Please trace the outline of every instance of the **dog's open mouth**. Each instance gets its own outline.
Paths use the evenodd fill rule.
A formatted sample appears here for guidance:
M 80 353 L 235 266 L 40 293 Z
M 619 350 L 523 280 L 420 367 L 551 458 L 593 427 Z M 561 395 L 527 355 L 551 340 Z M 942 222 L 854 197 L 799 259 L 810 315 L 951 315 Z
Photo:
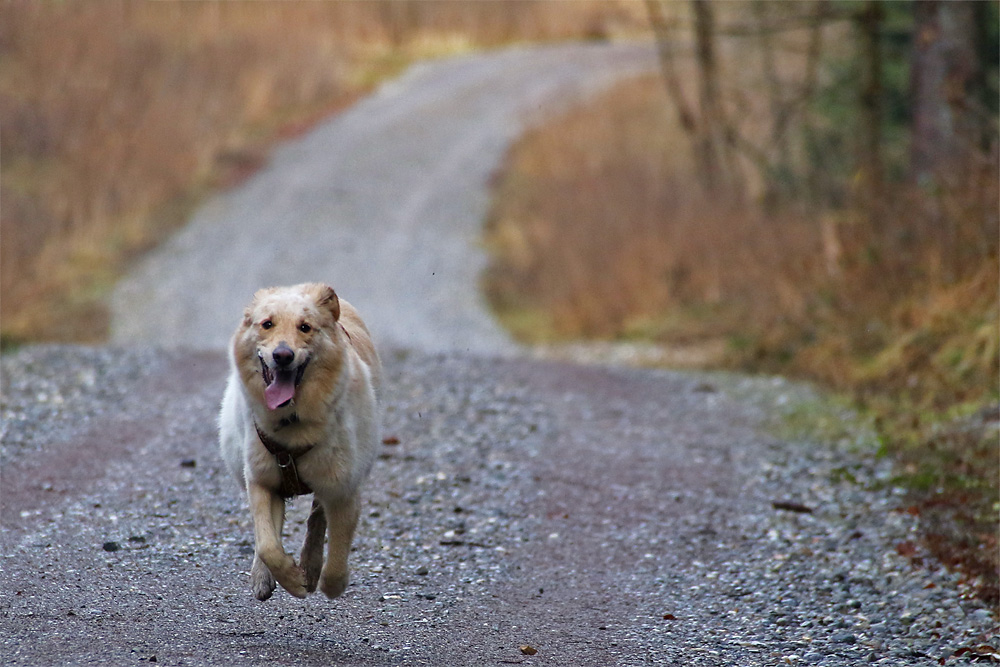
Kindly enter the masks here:
M 296 368 L 290 369 L 271 369 L 265 362 L 263 357 L 259 355 L 261 366 L 262 377 L 265 384 L 265 398 L 268 409 L 272 410 L 287 406 L 295 397 L 296 389 L 300 383 L 309 360 L 305 361 Z

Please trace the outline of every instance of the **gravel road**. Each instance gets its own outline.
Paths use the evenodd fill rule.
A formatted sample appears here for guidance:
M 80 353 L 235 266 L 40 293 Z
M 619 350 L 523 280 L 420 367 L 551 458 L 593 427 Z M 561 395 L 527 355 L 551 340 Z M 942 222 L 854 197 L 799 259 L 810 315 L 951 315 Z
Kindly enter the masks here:
M 822 447 L 803 437 L 777 437 L 769 426 L 789 414 L 852 424 L 852 418 L 806 388 L 781 380 L 608 367 L 531 359 L 501 335 L 478 302 L 476 235 L 486 201 L 484 186 L 504 146 L 530 114 L 585 93 L 615 74 L 647 66 L 652 53 L 635 46 L 564 46 L 464 58 L 419 67 L 373 97 L 278 153 L 269 168 L 236 190 L 208 203 L 187 229 L 125 282 L 117 294 L 116 343 L 104 347 L 30 346 L 2 357 L 0 651 L 3 665 L 131 664 L 218 665 L 935 665 L 987 660 L 997 645 L 996 615 L 971 596 L 972 587 L 938 566 L 918 545 L 916 524 L 863 428 L 845 428 L 839 442 Z M 297 600 L 281 591 L 265 604 L 252 599 L 247 585 L 253 537 L 247 509 L 216 450 L 215 414 L 225 379 L 224 341 L 249 293 L 259 284 L 327 279 L 372 320 L 386 366 L 385 444 L 370 481 L 351 563 L 354 578 L 343 598 Z M 301 499 L 291 507 L 285 545 L 301 543 L 308 503 Z
M 488 209 L 488 183 L 510 141 L 538 114 L 551 113 L 629 73 L 647 71 L 656 65 L 654 51 L 647 45 L 573 46 L 518 49 L 420 65 L 337 117 L 277 151 L 267 167 L 244 184 L 206 204 L 180 234 L 153 255 L 119 286 L 112 300 L 112 338 L 125 345 L 137 342 L 217 348 L 225 345 L 242 308 L 257 287 L 317 280 L 329 282 L 351 302 L 363 306 L 376 340 L 381 344 L 436 352 L 463 351 L 494 354 L 512 351 L 514 345 L 494 324 L 482 306 L 477 284 L 486 259 L 479 245 L 481 226 Z

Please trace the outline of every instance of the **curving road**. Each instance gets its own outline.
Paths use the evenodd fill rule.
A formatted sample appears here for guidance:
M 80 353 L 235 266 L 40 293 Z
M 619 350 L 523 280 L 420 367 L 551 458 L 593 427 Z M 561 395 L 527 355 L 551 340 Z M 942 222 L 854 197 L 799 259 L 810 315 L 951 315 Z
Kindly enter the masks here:
M 223 347 L 251 293 L 261 286 L 323 280 L 361 309 L 382 346 L 434 351 L 465 351 L 503 355 L 514 347 L 482 306 L 477 283 L 485 260 L 478 241 L 488 205 L 488 183 L 508 146 L 533 116 L 555 111 L 625 75 L 655 68 L 655 51 L 646 44 L 615 45 L 572 45 L 504 51 L 419 65 L 372 96 L 276 152 L 268 167 L 240 186 L 209 201 L 177 237 L 155 253 L 122 282 L 112 298 L 112 337 L 115 342 L 210 348 Z
M 548 113 L 614 78 L 652 65 L 652 51 L 640 46 L 563 46 L 463 58 L 422 66 L 276 154 L 270 166 L 244 185 L 207 203 L 187 228 L 128 277 L 115 296 L 115 346 L 27 346 L 0 359 L 0 664 L 29 666 L 107 664 L 311 666 L 674 665 L 733 667 L 959 664 L 996 654 L 996 616 L 971 595 L 972 585 L 938 566 L 920 549 L 916 518 L 900 510 L 887 461 L 877 461 L 872 437 L 850 426 L 851 416 L 802 387 L 778 380 L 552 363 L 522 358 L 478 303 L 477 278 L 483 259 L 476 244 L 490 175 L 508 142 L 534 113 Z M 260 284 L 326 279 L 365 312 L 382 347 L 385 366 L 385 443 L 368 485 L 351 560 L 352 582 L 343 598 L 297 600 L 281 591 L 263 604 L 247 588 L 253 537 L 249 514 L 216 449 L 216 416 L 227 364 L 222 349 L 242 305 Z M 844 425 L 840 444 L 819 446 L 801 437 L 779 439 L 764 427 L 783 414 Z M 299 500 L 290 508 L 285 546 L 297 552 L 310 503 Z

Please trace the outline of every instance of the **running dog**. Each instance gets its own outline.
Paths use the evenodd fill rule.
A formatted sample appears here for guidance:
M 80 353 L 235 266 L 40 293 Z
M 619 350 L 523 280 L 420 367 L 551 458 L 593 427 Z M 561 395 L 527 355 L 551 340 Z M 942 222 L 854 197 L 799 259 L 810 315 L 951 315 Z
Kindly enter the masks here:
M 368 331 L 357 311 L 325 284 L 311 283 L 257 291 L 232 339 L 230 350 L 231 371 L 222 401 L 219 423 L 220 449 L 227 465 L 247 495 L 254 526 L 255 550 L 250 579 L 252 591 L 259 600 L 269 599 L 278 584 L 300 599 L 318 588 L 331 599 L 342 595 L 349 581 L 348 556 L 360 509 L 359 491 L 377 455 L 381 363 Z M 310 492 L 314 497 L 298 566 L 281 544 L 286 498 Z M 330 543 L 324 563 L 323 546 L 327 531 Z

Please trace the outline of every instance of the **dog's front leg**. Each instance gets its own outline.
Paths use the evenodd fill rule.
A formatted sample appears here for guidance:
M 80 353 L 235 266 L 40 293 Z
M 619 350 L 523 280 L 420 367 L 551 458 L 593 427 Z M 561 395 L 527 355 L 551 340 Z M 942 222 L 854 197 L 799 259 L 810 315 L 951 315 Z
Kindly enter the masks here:
M 348 558 L 356 525 L 359 519 L 360 507 L 359 498 L 354 496 L 336 502 L 325 504 L 324 508 L 327 520 L 329 539 L 327 559 L 320 576 L 320 590 L 330 598 L 336 598 L 343 593 L 349 582 Z
M 255 539 L 255 567 L 258 560 L 263 563 L 277 581 L 292 595 L 302 598 L 306 597 L 305 574 L 295 563 L 292 557 L 284 552 L 281 542 L 281 532 L 284 515 L 284 500 L 266 488 L 251 482 L 248 486 L 248 496 L 253 519 Z M 267 582 L 251 581 L 258 599 L 268 599 L 270 592 L 262 597 L 263 588 L 259 585 Z M 252 570 L 252 577 L 259 576 L 261 572 Z

